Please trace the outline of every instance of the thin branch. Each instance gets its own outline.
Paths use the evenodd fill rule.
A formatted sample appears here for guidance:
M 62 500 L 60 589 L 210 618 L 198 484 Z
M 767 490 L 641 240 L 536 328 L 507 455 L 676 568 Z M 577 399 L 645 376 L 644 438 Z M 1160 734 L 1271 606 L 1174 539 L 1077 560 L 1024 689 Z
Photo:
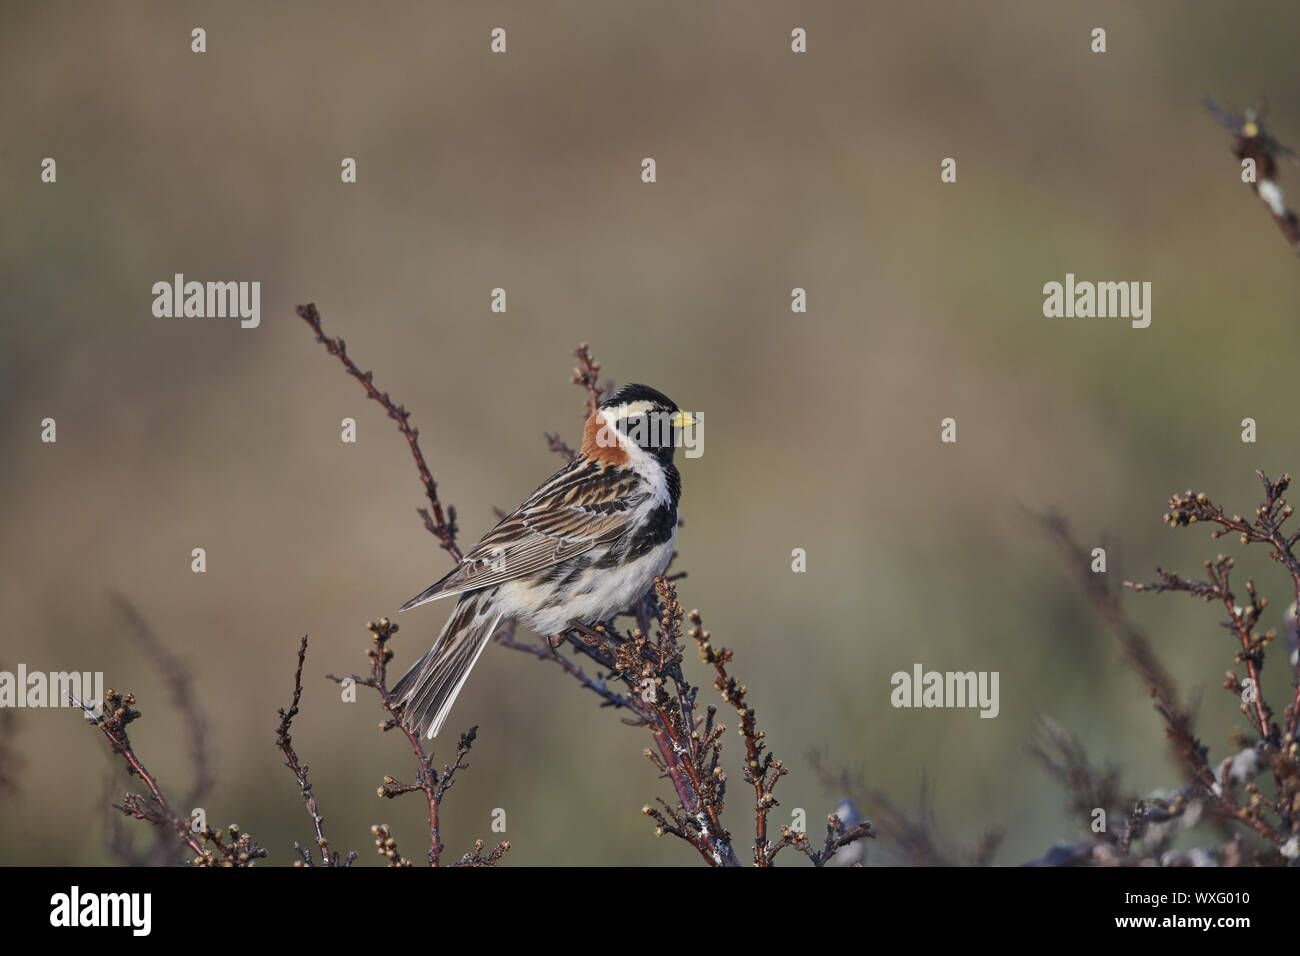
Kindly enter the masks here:
M 703 629 L 701 616 L 698 610 L 692 610 L 689 615 L 691 626 L 690 637 L 696 641 L 701 660 L 712 667 L 715 673 L 714 685 L 725 702 L 736 709 L 746 749 L 744 777 L 753 787 L 755 795 L 755 837 L 752 860 L 756 866 L 769 866 L 783 847 L 793 845 L 805 851 L 806 835 L 799 833 L 787 838 L 784 828 L 782 839 L 773 845 L 769 842 L 767 834 L 767 817 L 772 808 L 780 805 L 773 792 L 779 780 L 789 772 L 766 748 L 764 732 L 758 730 L 754 709 L 746 703 L 747 688 L 728 674 L 727 666 L 733 659 L 732 649 L 712 647 L 710 632 Z M 859 836 L 869 835 L 870 824 Z M 815 865 L 821 864 L 814 858 Z
M 595 362 L 586 343 L 582 343 L 572 353 L 578 360 L 578 365 L 574 370 L 572 382 L 584 388 L 588 395 L 584 417 L 589 417 L 594 414 L 602 398 L 613 391 L 612 384 L 599 384 L 600 364 Z
M 494 637 L 495 642 L 510 649 L 531 654 L 540 659 L 553 661 L 584 687 L 601 697 L 604 701 L 603 706 L 636 710 L 629 698 L 614 691 L 606 683 L 605 678 L 595 679 L 586 674 L 582 669 L 568 658 L 560 655 L 553 648 L 515 640 L 516 625 L 514 621 L 498 630 Z
M 439 830 L 439 813 L 442 799 L 456 770 L 462 767 L 476 735 L 477 726 L 461 736 L 456 758 L 441 778 L 433 766 L 431 753 L 426 750 L 420 736 L 401 721 L 402 705 L 393 699 L 386 683 L 386 668 L 395 653 L 387 643 L 400 628 L 386 617 L 366 625 L 372 634 L 372 647 L 366 651 L 372 663 L 370 677 L 325 675 L 327 679 L 340 684 L 350 680 L 355 685 L 372 688 L 380 695 L 382 708 L 391 715 L 379 725 L 383 732 L 398 728 L 407 739 L 418 762 L 415 783 L 406 784 L 391 776 L 385 776 L 383 785 L 377 789 L 379 796 L 391 799 L 417 790 L 425 795 L 427 807 L 429 840 L 427 855 L 429 866 L 439 867 L 443 848 Z M 493 865 L 509 847 L 502 843 L 489 857 L 484 859 L 483 865 Z M 380 845 L 380 852 L 384 852 L 385 843 Z
M 191 791 L 182 805 L 196 806 L 205 799 L 215 782 L 212 759 L 209 753 L 207 722 L 197 703 L 199 698 L 188 670 L 165 646 L 132 603 L 119 593 L 113 593 L 112 599 L 118 611 L 124 618 L 133 636 L 157 666 L 169 689 L 172 702 L 183 716 L 182 724 L 188 736 L 190 756 L 195 775 Z
M 341 861 L 337 852 L 331 853 L 323 828 L 323 817 L 319 811 L 313 789 L 308 777 L 308 767 L 301 763 L 293 747 L 290 733 L 293 718 L 298 715 L 302 691 L 302 673 L 309 639 L 304 635 L 301 640 L 294 680 L 294 690 L 290 708 L 277 710 L 281 719 L 277 732 L 276 742 L 286 759 L 286 765 L 293 773 L 298 781 L 302 797 L 316 833 L 316 844 L 320 850 L 323 865 L 333 867 L 350 865 L 356 856 L 355 852 L 350 853 L 345 861 Z M 303 859 L 295 865 L 314 866 L 311 854 L 295 843 Z
M 142 715 L 134 708 L 135 696 L 129 693 L 121 695 L 109 688 L 98 714 L 83 701 L 73 699 L 73 703 L 82 709 L 88 723 L 97 727 L 109 742 L 114 753 L 122 756 L 129 774 L 140 777 L 149 793 L 148 797 L 129 792 L 124 794 L 122 803 L 114 807 L 127 815 L 173 832 L 194 855 L 191 865 L 204 866 L 252 866 L 256 859 L 264 858 L 268 853 L 234 825 L 228 828 L 231 843 L 224 842 L 219 831 L 214 830 L 205 823 L 201 831 L 194 831 L 186 820 L 175 814 L 156 780 L 134 751 L 126 727 Z M 211 842 L 216 853 L 204 847 Z
M 373 384 L 371 371 L 362 372 L 346 353 L 344 340 L 331 339 L 324 335 L 320 314 L 313 303 L 297 307 L 297 312 L 316 332 L 318 342 L 322 343 L 330 354 L 338 357 L 349 373 L 361 383 L 369 397 L 379 402 L 387 411 L 389 417 L 397 421 L 399 428 L 406 439 L 416 463 L 432 511 L 417 509 L 427 528 L 459 564 L 463 557 L 455 542 L 457 532 L 455 508 L 448 507 L 446 518 L 438 496 L 436 484 L 418 444 L 418 429 L 414 429 L 409 422 L 410 413 L 403 406 L 395 404 L 386 392 L 380 392 Z

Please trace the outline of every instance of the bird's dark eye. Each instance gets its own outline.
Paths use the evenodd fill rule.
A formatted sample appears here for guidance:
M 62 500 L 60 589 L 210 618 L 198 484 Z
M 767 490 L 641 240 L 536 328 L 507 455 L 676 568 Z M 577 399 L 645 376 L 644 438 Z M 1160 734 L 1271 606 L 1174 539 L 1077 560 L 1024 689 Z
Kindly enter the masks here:
M 644 427 L 645 416 L 627 416 L 617 420 L 617 428 L 625 435 L 629 435 L 636 427 L 644 431 Z
M 646 450 L 661 449 L 671 449 L 674 443 L 671 417 L 668 413 L 656 410 L 651 412 L 620 418 L 617 423 L 617 428 L 631 441 Z

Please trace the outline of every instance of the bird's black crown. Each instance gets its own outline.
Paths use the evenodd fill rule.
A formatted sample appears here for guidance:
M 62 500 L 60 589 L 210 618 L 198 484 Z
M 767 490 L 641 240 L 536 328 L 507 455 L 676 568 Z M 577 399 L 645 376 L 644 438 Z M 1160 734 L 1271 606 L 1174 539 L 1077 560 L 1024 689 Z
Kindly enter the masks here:
M 603 409 L 636 402 L 642 401 L 651 402 L 657 411 L 676 412 L 679 408 L 674 402 L 661 392 L 649 386 L 637 384 L 630 384 L 621 387 L 610 396 L 601 402 L 599 407 Z

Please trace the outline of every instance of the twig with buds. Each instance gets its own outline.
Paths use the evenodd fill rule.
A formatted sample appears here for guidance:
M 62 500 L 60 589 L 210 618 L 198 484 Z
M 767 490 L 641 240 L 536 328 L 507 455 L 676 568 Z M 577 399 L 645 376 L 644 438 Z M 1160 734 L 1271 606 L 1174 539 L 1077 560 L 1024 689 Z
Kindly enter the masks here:
M 1277 638 L 1272 628 L 1261 634 L 1255 629 L 1269 601 L 1257 593 L 1253 580 L 1245 582 L 1246 603 L 1240 605 L 1230 583 L 1235 561 L 1223 553 L 1204 563 L 1206 579 L 1189 579 L 1157 567 L 1157 583 L 1125 582 L 1125 586 L 1139 592 L 1180 592 L 1223 605 L 1228 617 L 1223 625 L 1238 642 L 1233 664 L 1246 667 L 1245 678 L 1228 670 L 1223 686 L 1234 695 L 1258 739 L 1245 745 L 1259 752 L 1272 773 L 1276 793 L 1272 799 L 1259 792 L 1254 782 L 1247 783 L 1248 803 L 1240 807 L 1232 794 L 1226 769 L 1216 776 L 1207 765 L 1198 769 L 1198 777 L 1226 812 L 1270 841 L 1284 858 L 1300 858 L 1300 743 L 1297 739 L 1297 722 L 1300 718 L 1300 660 L 1293 667 L 1291 676 L 1297 687 L 1296 696 L 1287 708 L 1283 727 L 1274 722 L 1260 683 L 1267 647 Z M 1300 560 L 1295 553 L 1300 531 L 1288 532 L 1283 527 L 1295 512 L 1284 498 L 1292 477 L 1283 473 L 1275 483 L 1257 469 L 1265 497 L 1251 521 L 1235 513 L 1231 518 L 1205 494 L 1190 490 L 1172 496 L 1164 520 L 1174 529 L 1204 522 L 1213 526 L 1212 539 L 1235 534 L 1242 545 L 1265 544 L 1269 558 L 1284 566 L 1291 579 L 1292 589 L 1300 601 Z
M 402 406 L 394 403 L 386 392 L 380 392 L 373 384 L 371 371 L 362 372 L 347 354 L 343 338 L 331 339 L 324 334 L 320 315 L 314 303 L 297 307 L 297 312 L 316 332 L 318 342 L 322 343 L 330 354 L 338 357 L 349 373 L 359 381 L 370 398 L 379 402 L 386 410 L 390 418 L 394 419 L 408 443 L 432 510 L 417 509 L 427 528 L 458 564 L 462 559 L 462 554 L 455 542 L 457 532 L 455 508 L 449 506 L 445 517 L 439 498 L 436 484 L 418 444 L 418 429 L 414 429 L 409 422 L 410 413 Z
M 341 861 L 337 851 L 331 852 L 323 827 L 323 817 L 319 812 L 312 786 L 308 778 L 308 767 L 302 763 L 293 747 L 290 733 L 293 718 L 298 714 L 302 691 L 302 673 L 309 639 L 304 634 L 299 649 L 297 666 L 294 677 L 294 690 L 290 708 L 277 711 L 281 719 L 277 732 L 276 742 L 286 759 L 286 766 L 291 770 L 298 781 L 301 795 L 312 820 L 316 835 L 316 844 L 321 852 L 322 864 L 329 867 L 350 866 L 357 856 L 355 851 L 350 852 L 346 858 Z M 294 847 L 302 857 L 294 865 L 310 867 L 316 865 L 310 852 L 295 841 Z
M 114 593 L 112 599 L 134 638 L 159 670 L 170 693 L 171 702 L 182 715 L 181 723 L 188 735 L 190 760 L 195 776 L 190 792 L 182 801 L 181 806 L 195 806 L 205 799 L 215 782 L 213 763 L 209 754 L 207 722 L 198 704 L 198 697 L 189 671 L 168 649 L 139 611 L 124 595 Z
M 366 625 L 372 634 L 372 647 L 366 651 L 372 663 L 369 677 L 326 675 L 327 679 L 342 684 L 346 682 L 373 689 L 380 695 L 382 708 L 391 715 L 379 724 L 381 731 L 400 730 L 409 742 L 418 762 L 414 784 L 406 784 L 391 776 L 385 776 L 383 785 L 378 788 L 378 795 L 390 799 L 415 791 L 423 793 L 427 802 L 429 838 L 428 864 L 435 867 L 439 865 L 443 847 L 439 832 L 439 813 L 443 797 L 452 784 L 455 773 L 461 768 L 476 736 L 477 727 L 460 736 L 455 760 L 439 774 L 432 764 L 432 753 L 426 751 L 422 739 L 401 721 L 401 705 L 393 699 L 386 683 L 386 668 L 395 653 L 387 644 L 399 626 L 385 617 Z M 504 842 L 484 860 L 483 866 L 495 863 L 510 846 Z
M 1284 727 L 1277 726 L 1259 685 L 1266 647 L 1275 639 L 1275 632 L 1257 633 L 1256 627 L 1268 603 L 1248 580 L 1243 607 L 1232 589 L 1233 558 L 1222 554 L 1204 563 L 1206 578 L 1193 580 L 1157 567 L 1155 583 L 1124 582 L 1124 587 L 1143 592 L 1182 592 L 1223 606 L 1228 616 L 1224 626 L 1237 641 L 1234 663 L 1247 669 L 1244 678 L 1229 670 L 1223 686 L 1235 695 L 1256 739 L 1235 735 L 1239 754 L 1213 766 L 1206 747 L 1192 733 L 1190 715 L 1176 704 L 1177 694 L 1148 641 L 1129 620 L 1106 576 L 1090 573 L 1087 553 L 1071 536 L 1063 518 L 1051 514 L 1037 518 L 1058 547 L 1093 609 L 1120 641 L 1126 657 L 1151 692 L 1176 753 L 1187 768 L 1192 784 L 1166 795 L 1120 802 L 1113 791 L 1114 780 L 1098 778 L 1059 732 L 1047 735 L 1064 760 L 1045 759 L 1046 747 L 1035 747 L 1036 754 L 1076 794 L 1076 812 L 1088 804 L 1120 815 L 1122 823 L 1110 834 L 1092 840 L 1105 846 L 1078 856 L 1051 853 L 1040 862 L 1126 863 L 1170 852 L 1161 842 L 1143 838 L 1150 825 L 1185 816 L 1188 806 L 1200 808 L 1189 819 L 1232 820 L 1245 825 L 1269 843 L 1264 855 L 1237 840 L 1230 846 L 1198 850 L 1202 859 L 1272 863 L 1300 857 L 1300 763 L 1294 721 L 1300 706 L 1288 707 Z M 1293 589 L 1300 593 L 1300 563 L 1295 554 L 1300 532 L 1287 533 L 1282 526 L 1294 513 L 1283 497 L 1291 478 L 1285 474 L 1274 483 L 1258 471 L 1265 497 L 1252 522 L 1237 514 L 1230 517 L 1204 494 L 1190 491 L 1172 496 L 1164 521 L 1174 528 L 1208 522 L 1214 539 L 1235 533 L 1243 544 L 1266 544 L 1271 558 L 1286 567 Z M 1271 770 L 1276 791 L 1272 797 L 1260 792 L 1252 778 L 1266 766 Z M 1250 798 L 1242 806 L 1234 792 L 1242 786 Z M 1131 847 L 1139 839 L 1144 842 L 1140 855 Z M 1104 786 L 1103 796 L 1084 789 Z
M 216 831 L 206 824 L 198 831 L 193 830 L 186 820 L 175 814 L 154 776 L 149 772 L 135 752 L 126 728 L 142 715 L 134 706 L 136 702 L 133 694 L 120 695 L 110 688 L 106 691 L 101 713 L 97 713 L 83 702 L 74 700 L 86 715 L 87 722 L 97 727 L 109 742 L 114 753 L 122 756 L 130 775 L 138 776 L 149 791 L 149 797 L 129 792 L 124 794 L 122 803 L 114 806 L 124 814 L 173 831 L 194 856 L 190 863 L 197 866 L 252 866 L 256 859 L 264 858 L 268 854 L 235 824 L 228 827 L 231 843 L 223 842 L 220 831 Z M 205 848 L 209 842 L 214 849 Z
M 612 391 L 612 385 L 599 383 L 600 364 L 595 362 L 586 343 L 582 343 L 572 353 L 578 360 L 578 365 L 574 370 L 572 382 L 584 388 L 588 394 L 585 417 L 589 417 L 595 413 L 602 397 Z
M 1223 827 L 1236 817 L 1196 779 L 1175 790 L 1160 790 L 1144 798 L 1121 796 L 1113 768 L 1102 772 L 1091 766 L 1078 740 L 1051 722 L 1044 719 L 1039 736 L 1029 747 L 1029 752 L 1063 785 L 1070 798 L 1070 815 L 1089 834 L 1085 840 L 1059 844 L 1042 857 L 1025 864 L 1031 866 L 1246 866 L 1276 864 L 1279 858 L 1271 845 L 1247 845 L 1239 831 L 1222 841 Z M 1237 785 L 1258 766 L 1252 751 L 1245 751 L 1230 763 L 1240 765 L 1237 769 L 1225 768 L 1223 786 Z M 1174 843 L 1202 824 L 1219 842 L 1174 850 Z

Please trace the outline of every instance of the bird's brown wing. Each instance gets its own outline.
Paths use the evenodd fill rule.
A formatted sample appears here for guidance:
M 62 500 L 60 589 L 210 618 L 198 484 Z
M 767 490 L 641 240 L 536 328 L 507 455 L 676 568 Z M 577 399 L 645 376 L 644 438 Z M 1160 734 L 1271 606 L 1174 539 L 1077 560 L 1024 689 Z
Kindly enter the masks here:
M 585 552 L 601 543 L 612 541 L 626 532 L 635 506 L 649 494 L 636 473 L 604 467 L 587 459 L 577 459 L 538 488 L 516 511 L 506 517 L 472 549 L 452 572 L 398 609 L 405 610 L 447 596 L 475 590 L 524 576 Z

